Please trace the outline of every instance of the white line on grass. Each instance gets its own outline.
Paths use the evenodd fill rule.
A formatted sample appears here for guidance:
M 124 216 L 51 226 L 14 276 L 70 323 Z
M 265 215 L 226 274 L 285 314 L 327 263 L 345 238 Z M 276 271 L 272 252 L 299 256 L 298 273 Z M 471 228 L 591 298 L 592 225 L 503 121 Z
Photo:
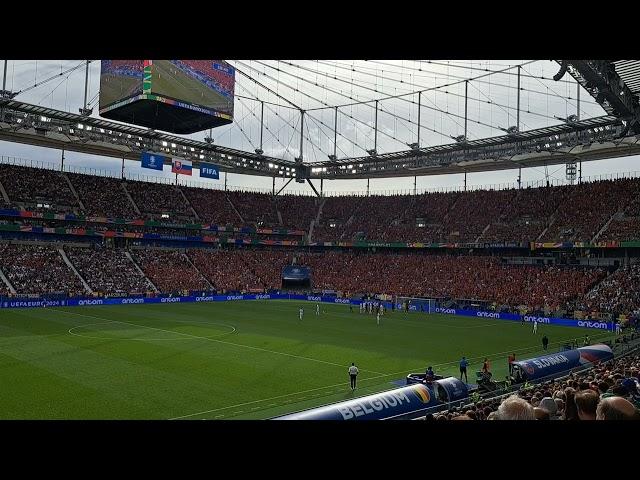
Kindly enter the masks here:
M 206 337 L 168 330 L 117 320 L 112 320 L 102 317 L 88 315 L 54 309 L 51 309 L 62 313 L 103 320 L 131 325 L 133 326 L 146 328 L 173 334 L 177 334 L 189 337 L 240 347 L 280 355 L 316 362 L 339 367 L 346 368 L 345 365 L 313 358 L 282 352 L 257 347 L 219 340 L 214 338 Z M 382 373 L 370 370 L 360 369 L 360 371 L 382 375 Z
M 145 338 L 107 337 L 103 336 L 103 337 L 92 336 L 75 333 L 72 331 L 74 330 L 90 326 L 111 324 L 116 323 L 124 323 L 110 319 L 109 321 L 87 324 L 71 327 L 68 331 L 69 334 L 79 337 L 102 340 L 116 340 L 139 341 L 166 341 L 187 340 L 191 340 L 188 338 Z M 224 333 L 211 337 L 206 338 L 212 339 L 230 335 L 236 332 L 236 328 L 230 325 L 211 322 L 210 325 L 225 326 L 223 327 L 232 328 L 232 331 Z M 206 322 L 193 322 L 196 323 L 208 323 Z M 179 332 L 175 332 L 173 333 L 179 334 Z M 186 323 L 185 321 L 180 323 Z
M 219 408 L 171 418 L 168 420 L 177 420 L 220 411 L 253 404 L 299 395 L 304 393 L 308 393 L 348 385 L 350 384 L 347 382 L 306 390 L 253 401 Z M 518 349 L 512 349 L 487 355 L 481 355 L 473 357 L 469 357 L 468 360 L 472 360 L 485 358 L 491 358 L 495 356 L 513 352 L 513 353 L 540 347 L 525 347 Z M 376 376 L 362 379 L 361 382 L 371 380 L 403 374 L 406 374 L 407 370 L 385 374 L 381 374 Z M 446 366 L 458 363 L 459 359 L 447 362 L 433 365 L 434 368 Z M 561 344 L 567 340 L 550 343 L 550 345 Z M 273 404 L 273 403 L 264 408 L 275 406 L 281 406 L 284 404 Z M 607 334 L 595 335 L 594 339 Z M 283 403 L 291 403 L 291 399 Z M 342 390 L 336 389 L 336 393 Z M 220 415 L 213 418 L 217 418 L 224 415 Z M 237 415 L 238 411 L 233 413 Z

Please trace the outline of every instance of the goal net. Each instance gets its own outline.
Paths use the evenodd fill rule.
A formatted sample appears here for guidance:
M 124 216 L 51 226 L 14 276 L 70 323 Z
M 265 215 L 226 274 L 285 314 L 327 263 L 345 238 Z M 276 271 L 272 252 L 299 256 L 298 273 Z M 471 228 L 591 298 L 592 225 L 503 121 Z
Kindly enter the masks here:
M 415 312 L 420 313 L 435 313 L 435 299 L 412 297 L 408 297 L 396 296 L 396 310 L 403 311 Z

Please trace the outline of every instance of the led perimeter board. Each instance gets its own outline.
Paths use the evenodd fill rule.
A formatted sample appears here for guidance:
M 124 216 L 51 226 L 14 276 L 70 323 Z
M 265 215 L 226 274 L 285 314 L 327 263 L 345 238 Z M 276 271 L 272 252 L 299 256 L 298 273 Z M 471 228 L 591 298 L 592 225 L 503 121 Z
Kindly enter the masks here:
M 235 69 L 222 60 L 102 60 L 101 65 L 100 96 L 100 115 L 106 118 L 173 133 L 187 134 L 232 123 L 233 119 L 235 76 Z

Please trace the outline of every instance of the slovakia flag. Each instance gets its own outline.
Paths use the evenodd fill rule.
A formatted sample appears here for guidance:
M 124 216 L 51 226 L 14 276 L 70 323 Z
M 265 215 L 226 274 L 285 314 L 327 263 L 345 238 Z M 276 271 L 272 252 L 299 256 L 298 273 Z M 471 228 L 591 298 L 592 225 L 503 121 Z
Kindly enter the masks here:
M 172 173 L 186 175 L 192 176 L 192 162 L 187 160 L 172 158 Z

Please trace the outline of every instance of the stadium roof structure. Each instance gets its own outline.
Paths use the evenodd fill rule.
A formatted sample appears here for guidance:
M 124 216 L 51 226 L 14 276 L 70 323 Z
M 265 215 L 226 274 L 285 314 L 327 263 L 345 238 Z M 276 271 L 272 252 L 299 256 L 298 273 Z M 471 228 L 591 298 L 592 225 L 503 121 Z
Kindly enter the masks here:
M 80 114 L 76 114 L 19 101 L 6 94 L 0 101 L 0 140 L 16 142 L 139 161 L 141 152 L 146 151 L 193 160 L 195 167 L 201 162 L 214 162 L 224 171 L 243 174 L 303 179 L 351 179 L 432 175 L 512 169 L 578 162 L 640 154 L 640 109 L 638 99 L 640 92 L 640 61 L 622 60 L 558 60 L 561 69 L 553 80 L 558 80 L 568 72 L 593 98 L 603 108 L 605 115 L 582 119 L 572 115 L 559 124 L 521 131 L 518 127 L 505 128 L 502 135 L 471 140 L 465 136 L 453 137 L 454 142 L 421 148 L 416 142 L 407 150 L 379 154 L 375 148 L 363 156 L 339 158 L 329 154 L 329 160 L 302 161 L 303 128 L 300 128 L 300 157 L 293 160 L 263 154 L 261 149 L 251 152 Z M 374 100 L 376 112 L 376 138 L 378 131 L 377 118 L 378 100 Z M 465 90 L 465 133 L 467 123 Z M 518 120 L 520 113 L 520 99 L 518 95 Z M 304 118 L 305 110 L 299 111 Z

